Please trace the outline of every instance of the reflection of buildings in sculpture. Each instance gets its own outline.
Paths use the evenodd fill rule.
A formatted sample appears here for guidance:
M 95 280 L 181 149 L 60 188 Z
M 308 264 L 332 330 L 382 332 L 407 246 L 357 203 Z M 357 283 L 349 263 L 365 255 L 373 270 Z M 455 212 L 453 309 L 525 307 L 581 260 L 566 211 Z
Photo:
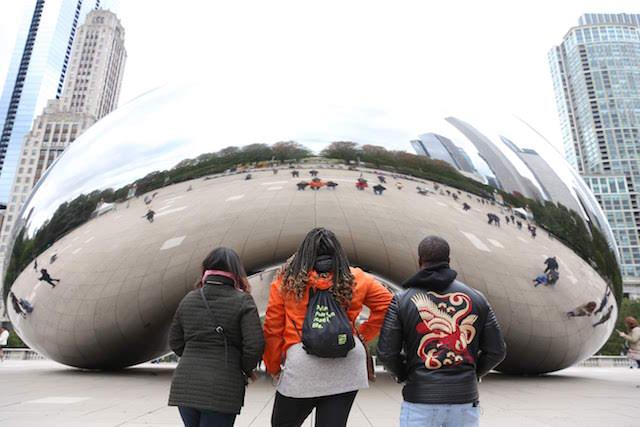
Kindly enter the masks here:
M 444 161 L 453 166 L 459 170 L 471 173 L 475 173 L 476 171 L 469 158 L 461 147 L 456 146 L 451 140 L 441 135 L 433 133 L 426 133 L 419 136 L 419 139 L 410 142 L 418 155 L 423 155 L 430 158 Z
M 8 202 L 9 194 L 19 162 L 19 156 L 25 135 L 29 132 L 36 114 L 40 113 L 48 100 L 60 97 L 68 71 L 71 66 L 70 57 L 72 46 L 79 24 L 92 9 L 111 6 L 111 0 L 75 0 L 53 1 L 35 0 L 33 9 L 25 9 L 23 25 L 16 35 L 16 41 L 0 101 L 0 202 Z
M 480 157 L 485 161 L 493 173 L 498 183 L 498 188 L 511 193 L 519 193 L 527 197 L 534 199 L 541 200 L 542 196 L 534 183 L 527 178 L 520 175 L 520 174 L 506 156 L 484 135 L 471 125 L 461 120 L 454 117 L 447 117 L 446 120 L 460 131 L 477 149 Z
M 124 30 L 115 14 L 105 10 L 94 10 L 87 15 L 85 23 L 79 27 L 74 43 L 64 87 L 61 98 L 49 100 L 42 114 L 36 117 L 30 131 L 25 135 L 10 193 L 5 221 L 0 231 L 0 265 L 4 263 L 4 254 L 18 214 L 32 188 L 46 170 L 79 135 L 101 118 L 116 108 L 119 94 L 126 56 L 124 45 Z
M 584 211 L 573 194 L 570 189 L 548 163 L 533 149 L 521 149 L 512 142 L 506 138 L 501 137 L 504 143 L 527 165 L 542 188 L 544 193 L 543 196 L 547 200 L 564 206 L 579 213 L 583 213 Z
M 441 160 L 456 168 L 460 173 L 469 178 L 486 184 L 487 180 L 478 173 L 471 160 L 463 148 L 456 145 L 449 139 L 441 135 L 433 133 L 426 133 L 419 136 L 419 139 L 410 141 L 415 150 L 416 154 L 426 156 L 432 159 Z
M 549 53 L 549 60 L 563 136 L 563 144 L 566 159 L 585 179 L 605 212 L 614 232 L 621 256 L 621 268 L 627 291 L 639 291 L 629 288 L 640 284 L 640 211 L 638 191 L 640 187 L 640 113 L 638 109 L 640 100 L 640 14 L 584 14 L 579 21 L 579 25 L 570 29 L 559 46 L 552 48 Z

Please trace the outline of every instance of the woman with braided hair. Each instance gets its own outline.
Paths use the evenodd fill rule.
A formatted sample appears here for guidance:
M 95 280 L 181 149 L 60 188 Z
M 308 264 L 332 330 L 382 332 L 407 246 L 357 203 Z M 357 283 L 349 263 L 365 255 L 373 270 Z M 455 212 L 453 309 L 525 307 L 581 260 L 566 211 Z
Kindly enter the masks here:
M 268 372 L 277 384 L 277 389 L 272 416 L 272 426 L 285 427 L 301 426 L 312 410 L 316 408 L 316 427 L 330 426 L 335 427 L 345 426 L 358 389 L 368 388 L 367 358 L 364 344 L 355 338 L 355 346 L 343 357 L 317 356 L 302 344 L 303 338 L 301 332 L 308 316 L 307 309 L 312 296 L 327 290 L 348 319 L 352 334 L 357 334 L 367 343 L 379 334 L 392 294 L 370 275 L 358 268 L 350 267 L 346 254 L 334 233 L 324 228 L 315 228 L 308 233 L 295 253 L 284 265 L 271 286 L 264 327 L 265 345 L 264 361 Z M 357 328 L 355 322 L 364 305 L 370 309 L 369 319 Z

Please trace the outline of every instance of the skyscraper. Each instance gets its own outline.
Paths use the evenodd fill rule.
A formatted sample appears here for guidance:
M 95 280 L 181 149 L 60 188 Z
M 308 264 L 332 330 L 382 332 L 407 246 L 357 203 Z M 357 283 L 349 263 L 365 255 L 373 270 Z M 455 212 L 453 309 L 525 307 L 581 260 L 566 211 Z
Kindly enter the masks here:
M 41 112 L 49 99 L 60 98 L 69 68 L 69 63 L 73 41 L 79 24 L 91 9 L 111 6 L 112 0 L 31 0 L 34 6 L 24 18 L 24 25 L 18 33 L 14 50 L 0 101 L 0 203 L 7 203 L 10 190 L 18 164 L 20 150 L 24 137 L 31 128 L 35 116 Z
M 559 46 L 552 48 L 549 53 L 549 60 L 562 132 L 565 157 L 590 187 L 608 218 L 620 250 L 621 268 L 627 292 L 637 293 L 633 288 L 640 284 L 640 210 L 638 195 L 640 188 L 640 15 L 624 14 L 586 14 L 580 18 L 579 25 L 570 29 Z
M 86 22 L 79 28 L 69 63 L 69 70 L 61 97 L 49 101 L 42 114 L 36 118 L 30 131 L 26 135 L 19 154 L 18 165 L 13 183 L 4 223 L 0 235 L 0 253 L 4 252 L 11 231 L 20 209 L 32 188 L 46 170 L 78 136 L 94 123 L 116 107 L 119 94 L 126 56 L 124 44 L 124 30 L 115 14 L 105 10 L 93 10 L 86 17 Z

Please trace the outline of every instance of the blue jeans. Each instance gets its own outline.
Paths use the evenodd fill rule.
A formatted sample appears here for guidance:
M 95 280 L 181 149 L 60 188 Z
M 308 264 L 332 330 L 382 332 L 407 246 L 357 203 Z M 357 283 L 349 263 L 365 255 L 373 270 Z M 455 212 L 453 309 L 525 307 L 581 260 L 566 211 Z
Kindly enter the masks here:
M 203 411 L 188 407 L 179 406 L 178 408 L 185 427 L 231 427 L 234 425 L 236 414 L 228 414 L 211 411 Z
M 412 403 L 404 401 L 401 406 L 400 423 L 400 427 L 475 427 L 479 426 L 479 408 L 471 403 L 465 404 L 424 404 Z

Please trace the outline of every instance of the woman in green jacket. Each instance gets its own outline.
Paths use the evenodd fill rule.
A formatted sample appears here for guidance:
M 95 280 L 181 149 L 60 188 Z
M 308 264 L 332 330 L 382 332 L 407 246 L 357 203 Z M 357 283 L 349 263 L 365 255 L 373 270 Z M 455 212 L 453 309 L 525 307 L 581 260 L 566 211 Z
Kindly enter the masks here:
M 186 427 L 197 426 L 232 426 L 244 403 L 245 387 L 263 353 L 264 341 L 257 308 L 251 295 L 248 281 L 239 256 L 232 249 L 221 247 L 212 251 L 204 260 L 202 266 L 202 278 L 198 287 L 183 298 L 174 317 L 169 334 L 169 346 L 180 358 L 172 380 L 169 402 L 169 406 L 177 406 Z

